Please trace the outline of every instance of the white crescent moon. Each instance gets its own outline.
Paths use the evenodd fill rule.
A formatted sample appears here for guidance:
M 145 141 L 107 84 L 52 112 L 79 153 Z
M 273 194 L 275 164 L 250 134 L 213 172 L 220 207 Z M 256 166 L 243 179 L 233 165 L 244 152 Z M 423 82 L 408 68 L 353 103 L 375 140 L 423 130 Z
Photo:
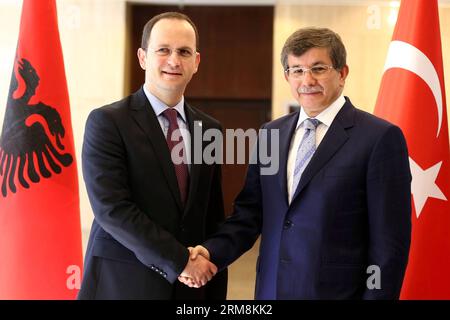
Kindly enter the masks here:
M 437 136 L 438 138 L 442 123 L 443 109 L 442 93 L 439 78 L 436 69 L 428 57 L 420 50 L 408 43 L 401 41 L 391 41 L 388 51 L 387 58 L 384 68 L 384 72 L 391 68 L 400 68 L 411 71 L 423 79 L 430 88 L 436 101 L 438 116 L 438 123 Z

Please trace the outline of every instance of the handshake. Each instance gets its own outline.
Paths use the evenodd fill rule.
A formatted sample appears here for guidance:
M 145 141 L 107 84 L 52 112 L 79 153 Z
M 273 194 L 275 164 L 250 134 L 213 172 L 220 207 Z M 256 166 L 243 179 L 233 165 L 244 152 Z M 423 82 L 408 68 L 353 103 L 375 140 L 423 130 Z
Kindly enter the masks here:
M 201 245 L 197 245 L 195 248 L 191 247 L 187 247 L 190 253 L 190 255 L 188 262 L 185 268 L 178 278 L 179 281 L 190 287 L 199 288 L 205 285 L 216 274 L 218 270 L 215 264 L 209 261 L 210 255 L 207 249 Z

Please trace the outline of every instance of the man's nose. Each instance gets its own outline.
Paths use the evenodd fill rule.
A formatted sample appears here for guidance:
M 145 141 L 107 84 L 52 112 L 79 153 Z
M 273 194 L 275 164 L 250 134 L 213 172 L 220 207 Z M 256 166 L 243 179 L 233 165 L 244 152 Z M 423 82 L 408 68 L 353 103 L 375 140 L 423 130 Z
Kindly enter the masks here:
M 304 73 L 302 83 L 306 85 L 308 85 L 315 84 L 317 80 L 316 80 L 312 74 L 311 70 L 308 70 L 308 71 Z
M 176 66 L 180 65 L 180 58 L 178 52 L 176 50 L 172 50 L 167 59 L 168 63 L 172 66 Z

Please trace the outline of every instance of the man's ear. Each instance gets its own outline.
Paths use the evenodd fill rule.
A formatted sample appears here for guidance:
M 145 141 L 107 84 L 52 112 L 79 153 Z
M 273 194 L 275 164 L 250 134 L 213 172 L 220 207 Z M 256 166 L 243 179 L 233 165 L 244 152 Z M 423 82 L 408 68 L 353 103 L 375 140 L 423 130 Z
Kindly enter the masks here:
M 200 53 L 198 52 L 196 52 L 195 60 L 195 64 L 194 75 L 198 70 L 198 69 L 201 59 Z
M 349 73 L 349 69 L 348 65 L 345 65 L 339 72 L 340 76 L 340 80 L 342 85 L 345 84 L 345 80 Z
M 143 70 L 146 70 L 146 51 L 144 49 L 140 48 L 139 48 L 137 52 L 137 54 L 139 62 L 140 65 Z

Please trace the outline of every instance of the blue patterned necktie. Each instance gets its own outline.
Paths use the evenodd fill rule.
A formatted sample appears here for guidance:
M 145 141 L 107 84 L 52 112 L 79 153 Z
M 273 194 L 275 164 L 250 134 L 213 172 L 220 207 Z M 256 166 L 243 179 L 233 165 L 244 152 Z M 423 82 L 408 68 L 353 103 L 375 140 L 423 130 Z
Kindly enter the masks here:
M 312 157 L 316 149 L 316 129 L 320 122 L 318 119 L 308 118 L 303 122 L 305 131 L 301 142 L 298 149 L 297 154 L 295 165 L 293 183 L 291 195 L 291 200 L 295 193 L 300 180 L 302 174 Z

